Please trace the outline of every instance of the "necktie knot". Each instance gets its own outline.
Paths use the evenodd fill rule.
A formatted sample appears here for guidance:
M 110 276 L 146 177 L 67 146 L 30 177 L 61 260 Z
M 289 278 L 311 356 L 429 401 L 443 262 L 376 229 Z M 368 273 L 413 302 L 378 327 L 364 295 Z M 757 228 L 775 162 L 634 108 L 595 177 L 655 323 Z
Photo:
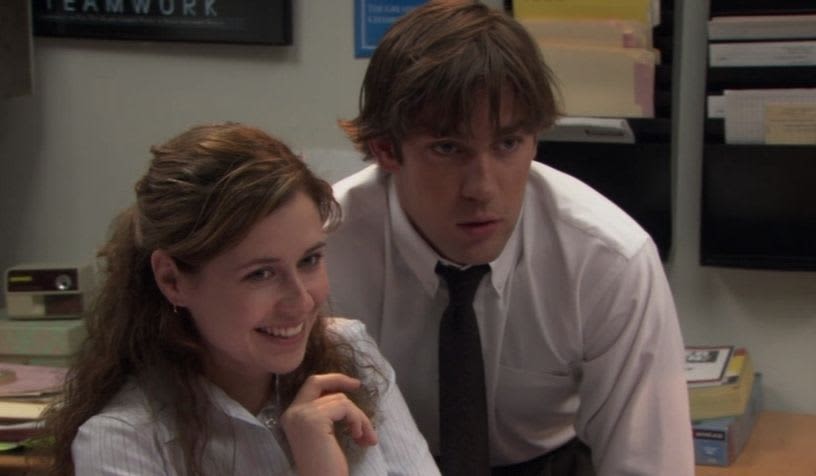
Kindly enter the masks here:
M 490 266 L 486 264 L 474 266 L 464 269 L 460 269 L 440 263 L 438 263 L 435 270 L 446 282 L 449 290 L 449 300 L 452 305 L 470 305 L 483 276 L 490 270 Z

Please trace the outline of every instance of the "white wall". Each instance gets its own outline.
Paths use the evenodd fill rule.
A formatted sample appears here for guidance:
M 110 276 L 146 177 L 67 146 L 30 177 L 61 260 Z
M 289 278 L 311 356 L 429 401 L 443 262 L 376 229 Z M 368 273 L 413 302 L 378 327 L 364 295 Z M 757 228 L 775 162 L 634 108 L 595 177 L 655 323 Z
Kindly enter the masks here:
M 0 102 L 0 269 L 20 260 L 76 260 L 88 258 L 103 238 L 112 215 L 132 201 L 132 185 L 145 169 L 150 145 L 163 141 L 196 123 L 230 120 L 254 124 L 284 138 L 294 148 L 320 156 L 314 168 L 330 178 L 338 178 L 363 166 L 335 123 L 338 118 L 351 116 L 356 112 L 358 92 L 367 61 L 354 59 L 352 0 L 311 0 L 294 2 L 294 46 L 282 47 L 84 40 L 35 37 L 35 95 Z
M 702 267 L 698 265 L 701 176 L 702 125 L 705 82 L 707 0 L 686 0 L 680 2 L 684 14 L 680 48 L 679 74 L 675 74 L 675 81 L 679 80 L 679 91 L 675 90 L 676 138 L 674 159 L 675 205 L 673 251 L 669 269 L 670 280 L 675 296 L 685 339 L 688 344 L 709 344 L 732 343 L 746 346 L 763 376 L 767 408 L 810 413 L 816 412 L 816 273 L 763 271 Z
M 355 114 L 358 90 L 367 62 L 353 58 L 352 0 L 304 0 L 295 2 L 294 47 L 277 47 L 161 43 L 35 38 L 35 95 L 30 97 L 0 101 L 0 269 L 24 261 L 87 260 L 104 238 L 109 219 L 132 200 L 132 184 L 145 169 L 149 145 L 163 141 L 194 123 L 227 120 L 245 121 L 277 134 L 306 155 L 317 171 L 334 180 L 362 166 L 336 125 L 336 119 Z M 735 343 L 748 346 L 765 378 L 768 408 L 816 413 L 816 349 L 816 274 L 734 270 L 700 267 L 698 261 L 701 125 L 704 81 L 706 1 L 689 0 L 678 3 L 685 16 L 680 47 L 683 57 L 674 79 L 680 86 L 674 102 L 677 122 L 675 153 L 675 235 L 669 271 L 687 343 Z M 499 7 L 501 0 L 485 2 Z

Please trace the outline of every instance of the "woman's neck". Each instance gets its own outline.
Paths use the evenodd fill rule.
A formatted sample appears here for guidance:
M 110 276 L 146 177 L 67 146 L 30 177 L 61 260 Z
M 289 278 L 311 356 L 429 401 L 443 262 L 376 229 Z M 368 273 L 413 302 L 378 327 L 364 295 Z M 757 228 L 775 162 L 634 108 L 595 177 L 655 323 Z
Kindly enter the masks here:
M 269 374 L 250 376 L 237 372 L 221 368 L 217 368 L 212 365 L 208 365 L 206 369 L 206 377 L 224 391 L 227 395 L 245 408 L 253 415 L 257 415 L 269 399 L 273 375 Z

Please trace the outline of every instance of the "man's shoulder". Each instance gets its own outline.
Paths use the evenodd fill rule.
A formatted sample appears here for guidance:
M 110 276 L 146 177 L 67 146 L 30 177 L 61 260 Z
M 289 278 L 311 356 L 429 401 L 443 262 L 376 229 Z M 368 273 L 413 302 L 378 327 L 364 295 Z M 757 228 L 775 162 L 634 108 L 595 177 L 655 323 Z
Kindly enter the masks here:
M 647 232 L 632 218 L 616 204 L 588 185 L 576 178 L 541 163 L 533 162 L 528 183 L 528 198 L 525 213 L 536 215 L 536 222 L 545 223 L 550 226 L 561 240 L 574 244 L 584 240 L 603 246 L 616 253 L 629 258 L 637 253 L 650 238 Z
M 342 203 L 368 197 L 368 195 L 385 193 L 385 175 L 376 164 L 370 164 L 361 170 L 338 181 L 332 187 L 336 199 Z

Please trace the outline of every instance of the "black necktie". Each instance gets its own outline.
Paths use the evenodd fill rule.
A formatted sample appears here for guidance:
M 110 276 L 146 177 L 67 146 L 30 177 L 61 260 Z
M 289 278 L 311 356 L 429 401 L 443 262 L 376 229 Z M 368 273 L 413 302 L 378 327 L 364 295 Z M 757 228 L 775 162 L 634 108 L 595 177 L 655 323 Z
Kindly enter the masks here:
M 463 475 L 473 476 L 490 474 L 486 398 L 483 360 L 478 326 L 472 304 L 475 293 L 484 274 L 490 269 L 488 265 L 473 266 L 465 270 L 445 266 L 440 263 L 435 270 L 447 283 L 449 291 L 449 303 L 441 319 L 439 341 L 440 466 L 441 471 L 444 476 Z

